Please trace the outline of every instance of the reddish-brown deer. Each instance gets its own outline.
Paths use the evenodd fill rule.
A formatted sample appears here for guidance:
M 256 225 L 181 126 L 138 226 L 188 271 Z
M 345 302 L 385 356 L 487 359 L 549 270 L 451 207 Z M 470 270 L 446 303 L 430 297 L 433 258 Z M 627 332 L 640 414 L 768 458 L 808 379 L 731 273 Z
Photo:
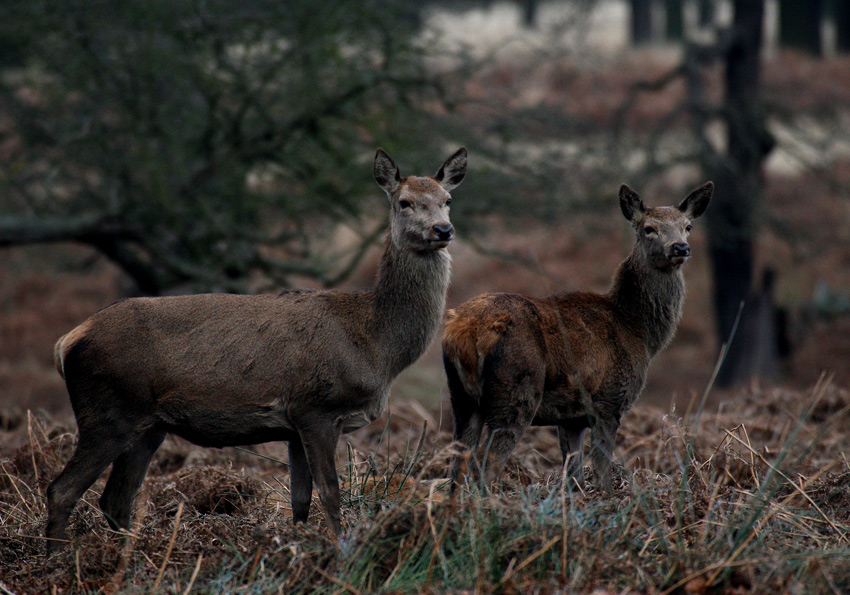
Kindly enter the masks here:
M 530 425 L 557 426 L 567 480 L 580 482 L 583 460 L 583 436 L 591 428 L 591 456 L 597 476 L 604 488 L 611 489 L 611 457 L 620 420 L 641 392 L 651 359 L 671 341 L 681 315 L 685 286 L 681 267 L 691 254 L 687 240 L 692 220 L 705 213 L 714 188 L 710 181 L 687 196 L 677 207 L 646 208 L 638 195 L 624 184 L 619 192 L 621 211 L 634 227 L 636 239 L 631 255 L 618 267 L 608 294 L 568 293 L 541 298 L 512 294 L 483 294 L 449 312 L 443 340 L 443 351 L 454 419 L 454 439 L 463 445 L 471 473 L 478 476 L 483 454 L 490 453 L 486 476 L 489 482 L 501 471 L 521 436 Z M 464 457 L 456 458 L 452 472 L 452 490 L 456 489 Z M 485 453 L 477 452 L 485 425 L 489 432 Z
M 450 191 L 462 182 L 467 168 L 467 153 L 463 147 L 448 158 L 433 177 L 401 177 L 396 163 L 380 148 L 374 162 L 374 178 L 390 199 L 391 209 L 390 227 L 375 287 L 354 292 L 293 290 L 274 295 L 246 296 L 214 294 L 124 300 L 100 311 L 56 342 L 56 365 L 65 379 L 79 428 L 78 446 L 66 467 L 48 488 L 47 549 L 57 550 L 63 540 L 70 514 L 82 495 L 111 463 L 112 469 L 99 503 L 112 528 L 128 528 L 134 496 L 142 482 L 153 455 L 169 432 L 200 445 L 218 447 L 288 441 L 293 521 L 307 520 L 314 481 L 329 526 L 337 535 L 341 533 L 339 487 L 334 455 L 339 437 L 375 420 L 386 407 L 392 380 L 423 353 L 441 325 L 450 273 L 449 245 L 455 232 L 449 220 Z

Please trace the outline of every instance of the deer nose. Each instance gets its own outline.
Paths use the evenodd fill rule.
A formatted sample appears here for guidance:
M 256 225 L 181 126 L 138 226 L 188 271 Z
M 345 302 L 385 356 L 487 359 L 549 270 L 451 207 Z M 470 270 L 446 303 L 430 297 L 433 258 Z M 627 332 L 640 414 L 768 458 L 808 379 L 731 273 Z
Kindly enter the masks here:
M 453 224 L 447 223 L 445 224 L 437 224 L 433 225 L 432 229 L 436 237 L 439 241 L 451 240 L 454 232 Z
M 672 246 L 672 256 L 677 257 L 685 257 L 689 256 L 690 251 L 688 243 L 674 243 Z

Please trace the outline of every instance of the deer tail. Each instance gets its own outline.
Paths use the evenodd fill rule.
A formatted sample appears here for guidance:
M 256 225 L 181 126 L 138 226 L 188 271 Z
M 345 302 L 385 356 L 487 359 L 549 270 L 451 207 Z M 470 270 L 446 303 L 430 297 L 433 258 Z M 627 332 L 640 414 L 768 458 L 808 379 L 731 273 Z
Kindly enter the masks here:
M 480 315 L 474 313 L 449 310 L 443 340 L 443 350 L 445 359 L 454 366 L 467 392 L 471 395 L 480 398 L 482 390 L 481 385 L 486 357 L 507 329 L 511 319 L 507 314 L 492 315 L 485 312 Z
M 73 329 L 58 339 L 54 347 L 54 363 L 58 372 L 63 379 L 65 378 L 65 358 L 70 349 L 86 336 L 90 323 L 87 321 Z

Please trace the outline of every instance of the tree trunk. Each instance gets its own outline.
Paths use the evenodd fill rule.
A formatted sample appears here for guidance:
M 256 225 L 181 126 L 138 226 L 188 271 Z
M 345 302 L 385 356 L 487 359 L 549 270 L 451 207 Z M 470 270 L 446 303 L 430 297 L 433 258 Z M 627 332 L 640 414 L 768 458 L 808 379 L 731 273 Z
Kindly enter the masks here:
M 728 378 L 735 382 L 740 382 L 755 378 L 774 380 L 778 378 L 780 371 L 780 357 L 783 353 L 783 340 L 787 337 L 783 313 L 776 305 L 773 295 L 773 284 L 774 274 L 771 269 L 764 272 L 760 286 L 751 292 L 746 299 L 739 326 L 732 344 L 732 357 L 727 360 L 723 370 L 722 384 Z
M 764 0 L 734 0 L 734 36 L 726 55 L 724 110 L 728 132 L 728 150 L 713 174 L 716 184 L 716 192 L 708 217 L 717 327 L 721 342 L 729 340 L 742 301 L 746 298 L 752 286 L 754 255 L 755 215 L 760 201 L 762 186 L 762 163 L 772 147 L 772 139 L 765 126 L 760 96 L 760 54 L 764 16 Z M 745 364 L 746 354 L 753 346 L 737 336 L 729 346 L 725 362 L 718 377 L 718 383 L 725 387 L 746 379 L 757 373 Z M 754 328 L 755 323 L 748 320 L 753 310 L 747 309 L 743 314 L 742 328 Z
M 823 0 L 779 0 L 779 19 L 780 23 L 779 32 L 780 44 L 784 46 L 803 50 L 817 56 L 822 56 L 822 46 L 821 25 L 823 14 Z
M 699 0 L 698 5 L 698 23 L 701 28 L 711 27 L 715 21 L 715 0 Z
M 680 41 L 684 39 L 684 27 L 683 4 L 680 0 L 665 0 L 665 14 L 666 18 L 665 27 L 665 36 L 668 41 Z
M 631 0 L 631 32 L 632 44 L 636 46 L 645 45 L 651 42 L 652 38 L 652 0 Z
M 850 0 L 834 0 L 833 5 L 833 14 L 836 31 L 836 48 L 839 53 L 846 53 L 850 52 Z
M 523 26 L 530 29 L 534 29 L 536 22 L 536 18 L 539 0 L 520 0 L 520 6 L 522 10 L 523 22 Z

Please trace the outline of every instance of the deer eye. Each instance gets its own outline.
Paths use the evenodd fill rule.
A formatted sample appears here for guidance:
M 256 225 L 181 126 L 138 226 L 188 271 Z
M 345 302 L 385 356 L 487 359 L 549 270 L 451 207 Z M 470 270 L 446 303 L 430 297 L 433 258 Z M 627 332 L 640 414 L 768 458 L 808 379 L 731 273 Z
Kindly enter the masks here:
M 654 227 L 650 226 L 647 226 L 643 228 L 646 235 L 649 235 L 657 233 L 657 231 Z
M 452 201 L 452 198 L 448 198 L 445 202 L 446 207 L 447 206 L 451 205 Z
M 412 207 L 412 203 L 406 200 L 400 200 L 399 203 L 400 208 L 405 209 Z
M 692 229 L 692 225 L 688 224 L 685 228 L 686 233 L 687 232 L 690 232 Z

